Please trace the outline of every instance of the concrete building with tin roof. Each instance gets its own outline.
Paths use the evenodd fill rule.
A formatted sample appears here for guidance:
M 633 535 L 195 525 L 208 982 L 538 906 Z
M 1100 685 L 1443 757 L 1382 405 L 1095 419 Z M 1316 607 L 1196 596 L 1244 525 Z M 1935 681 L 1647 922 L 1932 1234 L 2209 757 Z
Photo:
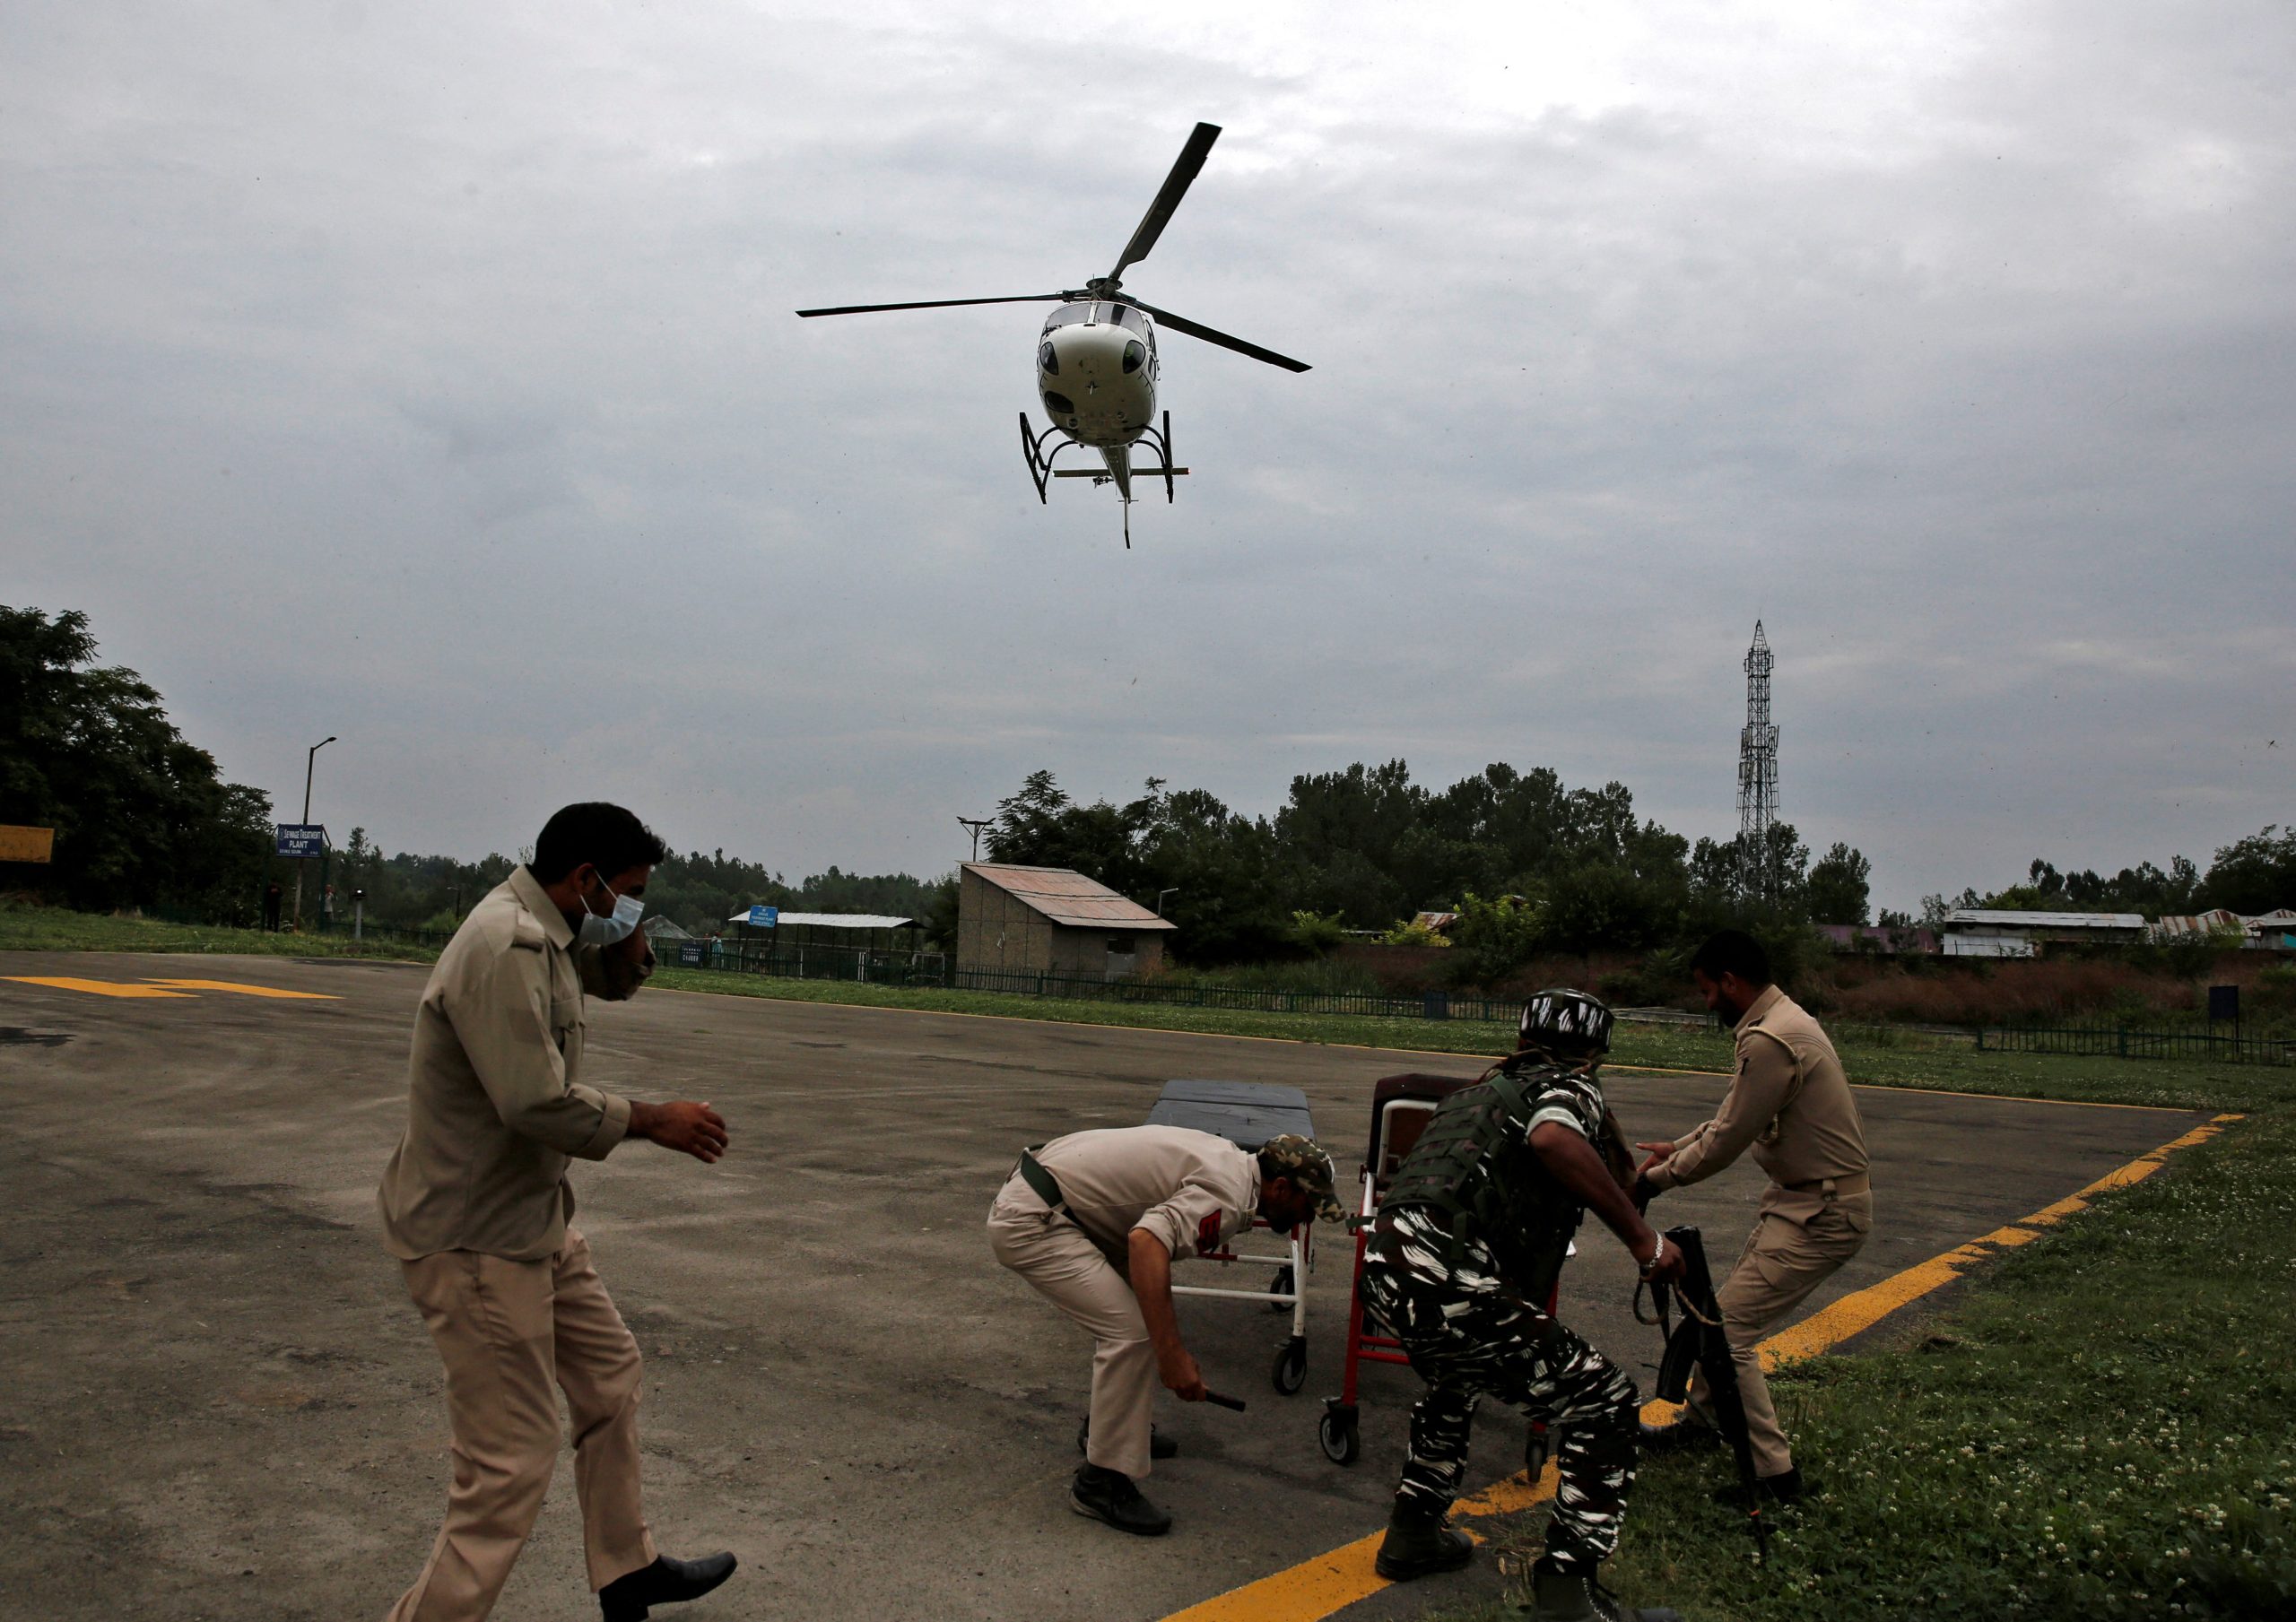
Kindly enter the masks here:
M 968 862 L 961 866 L 956 972 L 959 979 L 1029 975 L 1107 981 L 1154 973 L 1163 963 L 1166 937 L 1176 926 L 1120 894 L 1072 870 Z

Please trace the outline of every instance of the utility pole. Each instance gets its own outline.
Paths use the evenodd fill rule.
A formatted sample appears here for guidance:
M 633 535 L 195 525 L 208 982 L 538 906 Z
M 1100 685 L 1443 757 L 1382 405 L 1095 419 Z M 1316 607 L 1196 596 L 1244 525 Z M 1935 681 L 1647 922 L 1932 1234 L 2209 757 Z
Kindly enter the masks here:
M 1770 723 L 1770 691 L 1773 659 L 1760 620 L 1743 666 L 1747 677 L 1747 716 L 1742 733 L 1739 768 L 1738 805 L 1741 822 L 1737 851 L 1741 894 L 1747 900 L 1769 899 L 1773 878 L 1769 859 L 1770 834 L 1779 814 L 1778 750 L 1779 730 Z
M 307 756 L 306 794 L 303 807 L 302 826 L 309 826 L 315 757 L 318 750 L 337 740 L 335 735 L 331 735 L 309 748 Z M 294 919 L 296 929 L 300 933 L 301 915 L 300 910 L 307 859 L 299 857 L 294 906 Z
M 993 819 L 970 819 L 960 816 L 956 820 L 971 833 L 972 853 L 970 860 L 976 863 L 978 859 L 980 837 L 983 830 L 993 824 Z

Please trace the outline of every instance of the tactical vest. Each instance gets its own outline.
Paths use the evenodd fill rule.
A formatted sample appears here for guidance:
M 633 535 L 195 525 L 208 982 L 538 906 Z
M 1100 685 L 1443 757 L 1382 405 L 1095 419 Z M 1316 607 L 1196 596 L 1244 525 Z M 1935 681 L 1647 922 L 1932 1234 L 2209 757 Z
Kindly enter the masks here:
M 1452 1264 L 1462 1262 L 1466 1246 L 1478 1242 L 1488 1249 L 1508 1279 L 1542 1305 L 1553 1283 L 1584 1210 L 1547 1171 L 1526 1141 L 1536 1081 L 1560 1067 L 1542 1066 L 1519 1073 L 1501 1071 L 1441 1100 L 1381 1200 L 1381 1210 L 1417 1206 L 1434 1213 L 1453 1239 Z

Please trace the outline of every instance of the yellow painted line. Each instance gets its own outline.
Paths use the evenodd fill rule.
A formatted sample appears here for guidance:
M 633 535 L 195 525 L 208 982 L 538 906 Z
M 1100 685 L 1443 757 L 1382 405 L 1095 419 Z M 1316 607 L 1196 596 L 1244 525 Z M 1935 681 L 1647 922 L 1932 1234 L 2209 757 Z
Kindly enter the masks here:
M 193 991 L 202 990 L 272 999 L 291 1000 L 340 1000 L 338 996 L 220 980 L 174 978 L 148 979 L 149 984 Z
M 67 990 L 100 996 L 132 999 L 187 998 L 189 993 L 151 986 L 65 976 L 0 976 L 13 982 Z
M 1765 1369 L 1812 1357 L 1875 1324 L 1907 1305 L 1956 1280 L 1967 1268 L 1998 1250 L 2014 1247 L 2041 1236 L 2032 1229 L 2052 1225 L 2090 1203 L 2092 1196 L 2139 1182 L 2161 1168 L 2170 1154 L 2205 1141 L 2243 1116 L 2225 1114 L 2098 1179 L 2074 1196 L 1845 1297 L 1762 1342 L 1759 1349 Z M 1318 1622 L 1390 1585 L 1374 1569 L 1382 1531 L 1172 1614 L 1164 1622 Z M 1455 1504 L 1453 1515 L 1476 1518 L 1520 1512 L 1552 1497 L 1558 1478 L 1551 1463 L 1535 1481 L 1521 1471 Z M 1662 1423 L 1675 1411 L 1674 1405 L 1652 1401 L 1641 1411 L 1646 1422 Z

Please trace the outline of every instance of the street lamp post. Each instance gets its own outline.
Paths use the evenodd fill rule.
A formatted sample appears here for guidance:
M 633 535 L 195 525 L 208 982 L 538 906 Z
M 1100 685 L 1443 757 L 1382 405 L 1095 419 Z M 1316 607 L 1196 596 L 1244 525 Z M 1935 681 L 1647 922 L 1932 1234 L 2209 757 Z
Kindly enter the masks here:
M 979 841 L 982 831 L 987 828 L 993 825 L 993 820 L 984 819 L 970 819 L 960 816 L 956 820 L 970 832 L 972 843 L 972 861 L 978 863 Z
M 1159 890 L 1154 912 L 1156 915 L 1161 918 L 1165 898 L 1174 893 L 1178 893 L 1179 887 L 1168 887 Z
M 337 740 L 334 734 L 309 748 L 307 756 L 306 795 L 303 804 L 302 826 L 309 826 L 315 758 L 318 750 Z M 299 857 L 294 906 L 294 922 L 299 933 L 300 927 L 304 874 L 308 859 Z

